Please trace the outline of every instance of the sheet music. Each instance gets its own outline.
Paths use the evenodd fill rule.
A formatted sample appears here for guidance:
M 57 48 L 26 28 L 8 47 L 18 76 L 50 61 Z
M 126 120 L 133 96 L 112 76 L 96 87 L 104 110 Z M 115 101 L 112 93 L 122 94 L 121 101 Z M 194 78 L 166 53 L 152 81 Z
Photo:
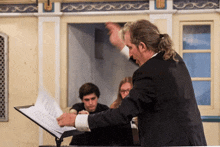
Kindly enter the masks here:
M 55 135 L 59 138 L 61 137 L 62 133 L 64 133 L 66 131 L 72 130 L 76 130 L 76 128 L 72 127 L 60 127 L 57 122 L 56 118 L 63 114 L 63 113 L 59 106 L 56 102 L 54 98 L 46 91 L 45 90 L 41 90 L 39 94 L 36 102 L 35 105 L 28 108 L 21 108 L 20 111 L 21 111 L 42 126 Z
M 44 107 L 42 108 L 44 109 L 52 116 L 57 118 L 58 117 L 63 114 L 63 113 L 59 106 L 56 102 L 54 98 L 46 91 L 44 89 L 40 91 L 39 95 L 35 104 L 35 106 L 40 108 Z

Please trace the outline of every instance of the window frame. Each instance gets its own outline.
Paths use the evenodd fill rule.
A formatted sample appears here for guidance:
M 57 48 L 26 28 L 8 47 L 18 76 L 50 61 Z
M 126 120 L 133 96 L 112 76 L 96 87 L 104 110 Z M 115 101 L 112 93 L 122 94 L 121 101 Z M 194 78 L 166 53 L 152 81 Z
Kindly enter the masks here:
M 5 88 L 5 118 L 0 118 L 0 122 L 5 122 L 9 121 L 9 108 L 8 104 L 9 106 L 8 97 L 8 64 L 9 66 L 8 61 L 8 47 L 9 43 L 8 39 L 8 35 L 4 34 L 5 33 L 0 32 L 0 36 L 4 38 L 4 43 L 5 41 L 4 48 L 4 53 L 5 61 L 4 59 L 5 63 L 4 65 L 5 67 L 5 86 L 4 84 Z
M 191 77 L 192 81 L 210 81 L 210 105 L 198 105 L 201 110 L 206 111 L 213 110 L 215 109 L 214 100 L 214 69 L 213 69 L 215 65 L 214 64 L 214 53 L 213 53 L 214 48 L 213 41 L 214 43 L 213 37 L 214 39 L 214 21 L 210 20 L 205 21 L 201 21 L 197 20 L 198 21 L 181 21 L 180 24 L 180 54 L 183 58 L 183 54 L 186 53 L 210 53 L 210 59 L 211 57 L 210 63 L 211 67 L 210 68 L 210 77 Z M 185 26 L 186 25 L 210 25 L 210 34 L 211 36 L 210 49 L 206 50 L 202 49 L 201 50 L 197 49 L 196 50 L 190 49 L 184 50 L 183 47 L 183 26 Z

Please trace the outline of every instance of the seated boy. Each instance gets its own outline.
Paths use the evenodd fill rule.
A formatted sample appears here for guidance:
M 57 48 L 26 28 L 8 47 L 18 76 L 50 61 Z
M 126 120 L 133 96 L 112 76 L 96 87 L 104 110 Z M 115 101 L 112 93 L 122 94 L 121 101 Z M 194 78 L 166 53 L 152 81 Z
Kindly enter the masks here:
M 109 126 L 111 127 L 107 127 L 92 129 L 91 132 L 85 132 L 85 133 L 73 136 L 70 145 L 82 145 L 99 146 L 120 145 L 131 145 L 133 144 L 131 128 L 128 132 L 126 128 L 126 133 L 123 133 L 125 131 L 122 131 L 121 128 L 124 130 L 124 127 L 118 126 Z M 70 113 L 83 114 L 92 114 L 107 110 L 109 109 L 109 107 L 105 105 L 98 103 L 99 95 L 100 97 L 100 92 L 98 87 L 92 83 L 85 83 L 80 87 L 79 92 L 79 98 L 81 99 L 82 103 L 77 103 L 72 106 L 70 110 Z M 124 136 L 129 136 L 129 139 L 123 139 L 119 137 L 122 132 Z

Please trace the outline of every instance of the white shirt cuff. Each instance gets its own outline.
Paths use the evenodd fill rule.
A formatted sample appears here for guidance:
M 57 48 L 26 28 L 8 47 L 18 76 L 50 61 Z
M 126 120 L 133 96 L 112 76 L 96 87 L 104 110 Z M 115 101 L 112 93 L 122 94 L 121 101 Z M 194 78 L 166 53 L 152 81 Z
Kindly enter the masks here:
M 130 58 L 129 55 L 129 48 L 127 46 L 123 46 L 125 47 L 119 52 L 122 54 L 128 59 Z
M 75 126 L 78 131 L 92 131 L 89 129 L 88 120 L 88 114 L 78 114 L 76 117 L 75 122 Z

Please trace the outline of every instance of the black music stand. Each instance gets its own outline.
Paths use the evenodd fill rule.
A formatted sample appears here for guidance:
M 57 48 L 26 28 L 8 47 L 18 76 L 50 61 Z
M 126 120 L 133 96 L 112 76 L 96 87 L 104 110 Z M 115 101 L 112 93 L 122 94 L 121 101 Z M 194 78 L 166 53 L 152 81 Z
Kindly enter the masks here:
M 42 128 L 53 136 L 55 137 L 56 145 L 58 147 L 60 147 L 63 140 L 63 138 L 71 136 L 81 134 L 85 132 L 82 132 L 75 130 L 66 131 L 62 134 L 60 138 L 58 137 L 47 129 L 41 125 L 31 118 L 21 111 L 19 110 L 22 108 L 27 108 L 32 106 L 34 105 L 29 105 L 25 106 L 20 106 L 14 107 L 16 110 L 28 118 Z

